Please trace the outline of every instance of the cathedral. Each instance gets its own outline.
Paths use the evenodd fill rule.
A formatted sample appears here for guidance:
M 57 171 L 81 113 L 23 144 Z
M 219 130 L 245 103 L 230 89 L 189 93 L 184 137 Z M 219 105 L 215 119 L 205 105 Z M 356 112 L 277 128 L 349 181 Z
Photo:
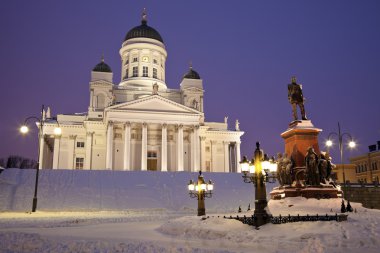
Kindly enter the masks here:
M 179 85 L 179 89 L 171 89 L 166 86 L 165 77 L 167 53 L 163 39 L 158 32 L 147 24 L 145 11 L 142 16 L 141 25 L 134 27 L 127 33 L 119 51 L 121 58 L 121 78 L 119 83 L 113 83 L 113 72 L 104 59 L 92 69 L 89 90 L 90 95 L 88 113 L 59 114 L 55 117 L 50 117 L 50 111 L 44 115 L 44 121 L 40 143 L 40 168 L 49 169 L 117 170 L 188 171 L 235 172 L 239 170 L 241 136 L 245 133 L 240 130 L 237 120 L 232 131 L 228 129 L 227 117 L 221 122 L 206 122 L 204 112 L 204 92 L 203 81 L 198 73 L 191 67 L 183 77 Z M 61 128 L 61 135 L 53 135 L 56 127 Z

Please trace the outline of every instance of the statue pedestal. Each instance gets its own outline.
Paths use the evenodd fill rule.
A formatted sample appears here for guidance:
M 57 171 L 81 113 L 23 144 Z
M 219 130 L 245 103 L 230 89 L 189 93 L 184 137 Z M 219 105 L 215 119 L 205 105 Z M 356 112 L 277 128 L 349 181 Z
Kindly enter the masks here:
M 332 185 L 321 185 L 319 186 L 295 187 L 289 186 L 275 187 L 270 193 L 271 199 L 278 200 L 289 197 L 297 197 L 314 198 L 319 199 L 323 198 L 325 199 L 342 197 L 342 191 L 336 188 Z
M 304 167 L 305 163 L 304 159 L 306 154 L 309 147 L 313 147 L 315 152 L 319 155 L 320 151 L 318 143 L 318 135 L 322 130 L 314 127 L 310 120 L 304 120 L 300 121 L 294 121 L 289 124 L 289 128 L 284 132 L 281 135 L 285 142 L 285 152 L 289 158 L 292 157 L 295 162 L 295 167 Z

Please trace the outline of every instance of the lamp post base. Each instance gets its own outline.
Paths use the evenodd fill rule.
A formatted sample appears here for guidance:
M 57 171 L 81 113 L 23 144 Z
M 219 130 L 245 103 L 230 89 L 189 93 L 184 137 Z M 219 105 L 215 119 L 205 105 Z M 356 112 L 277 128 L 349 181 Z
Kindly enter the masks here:
M 205 203 L 204 198 L 201 194 L 198 198 L 198 216 L 204 216 L 205 214 Z
M 37 207 L 37 197 L 34 197 L 33 200 L 32 212 L 35 212 Z

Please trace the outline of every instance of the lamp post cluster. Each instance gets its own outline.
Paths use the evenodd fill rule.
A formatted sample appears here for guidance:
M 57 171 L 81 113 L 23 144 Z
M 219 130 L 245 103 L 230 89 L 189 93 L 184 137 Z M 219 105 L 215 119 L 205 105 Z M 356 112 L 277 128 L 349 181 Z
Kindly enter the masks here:
M 326 146 L 329 148 L 334 145 L 333 144 L 331 137 L 335 135 L 338 139 L 340 155 L 340 161 L 342 165 L 343 182 L 344 186 L 346 185 L 346 181 L 345 174 L 343 158 L 343 137 L 346 136 L 349 138 L 348 147 L 351 149 L 355 148 L 356 144 L 353 140 L 352 136 L 348 133 L 347 132 L 343 133 L 341 131 L 340 125 L 338 121 L 338 133 L 334 132 L 329 133 L 328 138 L 328 139 L 326 142 Z
M 276 177 L 274 174 L 277 169 L 276 165 L 273 158 L 271 160 L 260 148 L 260 143 L 256 141 L 256 149 L 254 153 L 254 157 L 250 163 L 245 155 L 240 163 L 243 175 L 243 179 L 245 183 L 253 183 L 255 188 L 255 208 L 254 212 L 255 222 L 255 226 L 258 227 L 265 224 L 269 222 L 269 216 L 265 209 L 267 206 L 266 189 L 265 184 L 266 182 L 273 183 L 276 181 Z
M 35 212 L 37 208 L 37 193 L 38 187 L 39 171 L 41 164 L 42 161 L 40 159 L 42 150 L 41 149 L 41 144 L 44 140 L 43 139 L 43 128 L 45 120 L 45 109 L 44 105 L 42 105 L 41 114 L 39 118 L 34 116 L 27 117 L 24 121 L 24 124 L 20 127 L 20 131 L 22 134 L 26 134 L 29 132 L 28 121 L 32 120 L 33 119 L 37 121 L 38 127 L 39 128 L 38 135 L 38 153 L 36 169 L 35 186 L 33 200 L 32 208 L 32 212 Z M 59 126 L 58 120 L 57 122 L 58 126 L 54 130 L 54 134 L 58 136 L 62 134 L 62 130 Z
M 201 216 L 205 215 L 205 198 L 211 198 L 212 196 L 212 192 L 214 188 L 214 185 L 210 179 L 207 184 L 200 170 L 199 173 L 197 182 L 192 181 L 191 179 L 188 185 L 189 194 L 191 198 L 197 198 L 198 200 L 198 216 Z

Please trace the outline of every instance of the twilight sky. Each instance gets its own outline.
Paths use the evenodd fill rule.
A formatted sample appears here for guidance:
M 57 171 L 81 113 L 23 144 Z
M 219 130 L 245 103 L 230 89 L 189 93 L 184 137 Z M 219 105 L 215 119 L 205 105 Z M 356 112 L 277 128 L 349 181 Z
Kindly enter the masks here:
M 380 138 L 380 0 L 355 1 L 206 1 L 202 0 L 190 1 L 100 1 L 96 0 L 88 1 L 23 1 L 15 0 L 2 2 L 0 10 L 0 70 L 1 75 L 0 118 L 0 158 L 15 154 L 36 159 L 37 153 L 37 130 L 35 126 L 31 136 L 23 137 L 18 132 L 18 128 L 25 118 L 32 115 L 38 116 L 42 104 L 50 106 L 53 114 L 63 113 L 86 112 L 89 102 L 89 85 L 90 71 L 100 60 L 102 52 L 114 73 L 114 83 L 119 83 L 121 65 L 119 51 L 125 35 L 132 28 L 140 24 L 142 8 L 146 6 L 148 14 L 148 24 L 158 30 L 163 38 L 168 54 L 166 69 L 166 80 L 168 87 L 177 89 L 183 75 L 188 70 L 189 60 L 204 81 L 206 121 L 223 121 L 225 115 L 229 117 L 229 127 L 233 130 L 235 119 L 239 119 L 241 130 L 246 132 L 242 140 L 242 154 L 252 156 L 255 143 L 259 139 L 264 150 L 271 155 L 284 150 L 284 143 L 279 134 L 286 130 L 291 119 L 291 107 L 287 99 L 287 86 L 292 75 L 296 75 L 299 83 L 303 84 L 303 92 L 307 100 L 305 106 L 307 115 L 316 127 L 323 129 L 319 139 L 322 151 L 328 132 L 337 131 L 337 122 L 341 122 L 342 130 L 351 134 L 359 144 L 357 150 L 344 152 L 346 157 L 366 153 L 369 145 L 375 144 Z M 332 161 L 339 162 L 338 152 Z

